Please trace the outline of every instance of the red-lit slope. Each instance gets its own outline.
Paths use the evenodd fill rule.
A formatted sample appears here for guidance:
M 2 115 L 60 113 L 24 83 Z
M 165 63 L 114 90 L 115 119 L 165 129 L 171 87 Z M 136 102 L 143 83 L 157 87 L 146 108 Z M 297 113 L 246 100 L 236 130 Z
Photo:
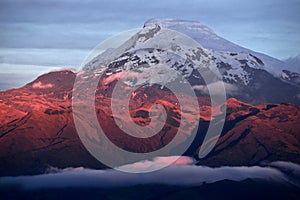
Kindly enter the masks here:
M 262 161 L 271 161 L 278 160 L 291 161 L 299 163 L 300 159 L 299 155 L 300 151 L 300 107 L 289 104 L 285 104 L 267 105 L 253 106 L 241 102 L 235 99 L 229 99 L 227 102 L 228 114 L 222 135 L 214 149 L 200 164 L 207 164 L 212 166 L 227 165 L 255 165 Z
M 94 168 L 103 168 L 104 166 L 89 154 L 82 144 L 76 132 L 73 119 L 71 96 L 75 75 L 72 71 L 59 71 L 46 74 L 21 88 L 0 93 L 0 162 L 0 175 L 30 174 L 43 172 L 48 166 L 60 167 L 83 166 Z M 299 129 L 300 108 L 289 104 L 266 105 L 254 106 L 243 103 L 235 99 L 229 99 L 227 104 L 228 114 L 222 135 L 215 149 L 200 163 L 214 166 L 225 165 L 251 165 L 263 161 L 285 160 L 300 163 L 299 155 L 300 151 L 299 143 L 300 139 Z M 163 130 L 150 140 L 133 140 L 122 132 L 114 123 L 112 114 L 110 108 L 110 98 L 113 85 L 105 86 L 100 84 L 99 92 L 97 94 L 96 112 L 104 130 L 109 132 L 109 137 L 116 145 L 129 151 L 140 152 L 148 152 L 161 147 L 171 141 L 177 130 L 181 114 L 176 99 L 171 92 L 153 87 L 139 89 L 131 100 L 131 117 L 138 124 L 143 126 L 149 123 L 149 109 L 153 102 L 158 102 L 166 108 L 168 115 L 167 121 Z M 210 103 L 208 97 L 198 97 L 201 111 L 200 127 L 196 139 L 197 140 L 187 152 L 190 156 L 197 155 L 197 150 L 203 138 L 204 131 L 210 121 Z M 185 129 L 184 134 L 188 135 L 193 127 Z M 145 93 L 149 97 L 145 100 Z M 187 97 L 185 102 L 191 101 Z M 111 150 L 107 149 L 108 155 Z

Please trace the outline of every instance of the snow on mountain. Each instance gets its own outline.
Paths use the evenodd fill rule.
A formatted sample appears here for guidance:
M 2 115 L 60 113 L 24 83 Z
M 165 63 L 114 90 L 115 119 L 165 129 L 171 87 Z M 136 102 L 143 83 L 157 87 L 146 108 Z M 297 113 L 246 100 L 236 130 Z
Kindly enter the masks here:
M 155 45 L 166 46 L 162 43 L 170 43 L 169 39 L 176 36 L 169 36 L 164 33 L 167 33 L 161 30 L 161 28 L 165 28 L 177 31 L 181 33 L 185 34 L 200 43 L 204 48 L 205 53 L 214 58 L 216 63 L 226 63 L 235 67 L 226 74 L 223 74 L 225 79 L 237 80 L 230 77 L 238 76 L 241 80 L 242 78 L 245 85 L 249 84 L 249 75 L 245 69 L 242 68 L 246 65 L 252 68 L 265 70 L 277 77 L 285 79 L 287 76 L 283 70 L 289 70 L 286 63 L 266 55 L 259 53 L 237 45 L 215 34 L 211 29 L 199 22 L 172 19 L 168 18 L 169 19 L 152 19 L 146 22 L 143 30 L 133 36 L 122 45 L 120 47 L 113 49 L 109 49 L 95 58 L 85 66 L 85 69 L 90 68 L 95 68 L 101 65 L 106 65 L 123 54 L 124 52 L 140 48 L 143 48 Z M 182 51 L 192 49 L 189 47 L 180 47 Z M 295 68 L 290 71 L 294 72 Z M 174 41 L 173 44 L 177 41 Z
M 239 81 L 237 79 L 243 80 L 242 81 L 244 85 L 248 85 L 252 79 L 251 75 L 252 73 L 244 67 L 248 66 L 249 68 L 258 69 L 264 69 L 264 64 L 260 59 L 256 57 L 251 54 L 245 53 L 220 52 L 217 52 L 213 50 L 208 50 L 208 54 L 212 56 L 216 63 L 223 76 L 223 80 L 230 82 L 235 82 Z
M 211 29 L 199 22 L 182 20 L 173 19 L 167 18 L 169 19 L 152 19 L 146 22 L 144 26 L 145 27 L 151 26 L 154 24 L 156 24 L 164 28 L 172 29 L 185 34 L 189 36 L 197 41 L 204 47 L 208 49 L 212 49 L 218 51 L 233 51 L 238 52 L 240 51 L 240 47 L 220 37 L 214 33 L 212 29 Z
M 300 70 L 300 55 L 297 55 L 297 56 L 286 58 L 288 59 L 283 60 L 289 67 L 292 70 L 290 71 L 294 71 L 296 72 Z
M 106 75 L 110 76 L 115 74 L 124 70 L 129 70 L 137 72 L 143 71 L 145 76 L 143 77 L 139 77 L 140 80 L 149 84 L 157 82 L 169 82 L 178 78 L 180 73 L 185 79 L 191 76 L 194 69 L 199 69 L 209 71 L 208 69 L 216 69 L 216 64 L 201 45 L 192 39 L 169 29 L 161 29 L 160 26 L 153 24 L 153 25 L 145 27 L 116 49 L 109 49 L 105 52 L 97 56 L 84 67 L 84 69 L 96 69 L 99 76 L 105 69 Z M 159 78 L 156 74 L 164 74 L 164 77 Z M 134 83 L 139 85 L 139 82 Z
M 190 84 L 196 88 L 202 88 L 207 86 L 211 83 L 216 83 L 222 79 L 229 88 L 236 88 L 234 92 L 227 90 L 228 97 L 234 97 L 253 104 L 291 102 L 299 105 L 300 83 L 300 77 L 299 73 L 290 70 L 284 62 L 260 53 L 241 47 L 218 36 L 209 28 L 198 22 L 187 21 L 171 19 L 154 19 L 146 22 L 143 29 L 137 32 L 131 37 L 118 47 L 109 49 L 97 56 L 84 66 L 84 70 L 89 69 L 93 69 L 91 76 L 105 73 L 108 82 L 124 77 L 128 77 L 126 84 L 133 86 L 151 85 L 155 83 L 160 83 L 163 87 L 166 83 L 178 80 L 179 77 L 183 77 L 180 82 L 188 80 Z M 219 74 L 210 78 L 210 83 L 203 79 L 210 70 L 217 70 Z
M 288 69 L 287 64 L 279 60 L 264 54 L 253 51 L 235 44 L 215 34 L 211 29 L 199 22 L 181 20 L 173 19 L 151 19 L 145 23 L 145 27 L 150 26 L 154 24 L 158 24 L 160 26 L 164 28 L 172 29 L 185 34 L 189 36 L 200 43 L 205 49 L 213 50 L 217 58 L 219 53 L 225 52 L 229 52 L 244 53 L 251 54 L 261 59 L 264 64 L 264 69 L 270 73 L 278 77 L 282 77 L 282 70 Z M 300 73 L 299 68 L 296 72 Z

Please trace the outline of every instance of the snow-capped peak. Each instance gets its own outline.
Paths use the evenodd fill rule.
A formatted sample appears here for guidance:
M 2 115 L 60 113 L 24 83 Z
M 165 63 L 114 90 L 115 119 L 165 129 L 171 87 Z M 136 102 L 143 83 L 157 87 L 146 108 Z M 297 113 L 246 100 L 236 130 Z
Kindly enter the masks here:
M 170 18 L 167 18 L 163 19 L 151 19 L 146 22 L 145 21 L 144 27 L 152 26 L 156 24 L 163 28 L 168 28 L 170 29 L 175 28 L 179 29 L 180 27 L 184 29 L 187 29 L 191 31 L 195 31 L 199 32 L 201 31 L 206 34 L 214 34 L 212 29 L 211 29 L 200 22 L 195 21 L 191 21 L 181 20 Z
M 93 69 L 86 72 L 83 77 L 98 77 L 103 73 L 105 79 L 104 84 L 108 83 L 112 81 L 122 79 L 125 84 L 132 86 L 141 86 L 152 85 L 157 82 L 162 86 L 172 82 L 183 83 L 187 80 L 195 88 L 199 88 L 199 93 L 204 93 L 203 86 L 212 83 L 224 81 L 226 85 L 227 92 L 234 97 L 239 98 L 245 101 L 255 103 L 260 102 L 255 100 L 257 96 L 270 102 L 283 102 L 290 98 L 292 102 L 299 103 L 299 91 L 300 75 L 286 67 L 285 63 L 269 56 L 241 47 L 222 38 L 215 34 L 212 30 L 201 23 L 195 22 L 171 19 L 152 19 L 145 23 L 144 28 L 136 32 L 129 37 L 120 45 L 116 45 L 97 56 L 85 65 L 85 69 Z M 218 75 L 209 79 L 209 83 L 203 79 L 208 74 L 213 68 Z M 280 94 L 278 98 L 274 100 L 274 94 L 280 93 L 284 93 L 284 95 Z
M 225 51 L 240 52 L 244 52 L 244 50 L 240 47 L 220 37 L 216 34 L 214 32 L 212 29 L 199 22 L 184 20 L 171 19 L 167 18 L 168 19 L 152 19 L 146 22 L 144 26 L 144 27 L 153 26 L 153 24 L 157 24 L 163 28 L 171 29 L 185 34 L 197 41 L 205 48 L 210 49 L 217 51 Z
M 262 68 L 277 77 L 282 77 L 283 73 L 283 70 L 288 70 L 289 68 L 286 63 L 281 61 L 277 59 L 261 53 L 253 51 L 235 44 L 215 34 L 213 30 L 199 22 L 173 19 L 168 18 L 166 19 L 152 19 L 146 22 L 144 26 L 153 26 L 153 24 L 157 24 L 163 28 L 172 29 L 185 34 L 197 41 L 205 48 L 209 50 L 212 50 L 218 53 L 220 52 L 235 53 L 245 53 L 250 54 L 260 59 L 264 64 L 264 68 Z M 294 68 L 289 70 L 295 72 L 300 73 L 299 68 L 296 72 Z
M 293 70 L 289 70 L 285 63 L 269 56 L 253 51 L 237 45 L 215 34 L 211 29 L 199 22 L 173 19 L 168 18 L 166 19 L 152 19 L 146 22 L 143 29 L 136 33 L 120 46 L 113 49 L 109 49 L 105 52 L 95 58 L 85 66 L 85 69 L 96 68 L 101 71 L 106 70 L 104 66 L 108 66 L 120 58 L 124 59 L 125 52 L 130 52 L 152 54 L 147 51 L 136 51 L 140 49 L 147 49 L 151 48 L 164 50 L 171 49 L 177 54 L 183 55 L 184 58 L 188 59 L 189 63 L 193 63 L 194 67 L 204 66 L 203 62 L 207 63 L 206 67 L 212 64 L 217 65 L 224 80 L 232 83 L 239 82 L 246 86 L 250 83 L 253 76 L 253 70 L 264 70 L 276 77 L 286 81 L 290 81 L 296 79 L 286 78 L 286 69 L 293 74 Z M 102 66 L 102 70 L 98 68 Z

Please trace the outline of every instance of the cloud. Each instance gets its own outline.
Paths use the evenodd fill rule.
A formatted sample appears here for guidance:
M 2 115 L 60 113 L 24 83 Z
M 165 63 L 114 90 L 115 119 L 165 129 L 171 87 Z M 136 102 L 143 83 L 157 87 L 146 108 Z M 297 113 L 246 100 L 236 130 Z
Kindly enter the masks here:
M 234 85 L 227 83 L 226 83 L 222 81 L 217 81 L 219 82 L 212 83 L 208 85 L 194 85 L 193 88 L 194 90 L 199 91 L 205 94 L 209 94 L 209 92 L 208 87 L 213 88 L 216 93 L 222 93 L 223 89 L 222 87 L 224 86 L 225 88 L 226 93 L 231 94 L 237 94 L 239 92 L 237 87 Z
M 58 170 L 54 173 L 32 176 L 8 177 L 0 177 L 0 188 L 6 188 L 19 187 L 25 190 L 33 190 L 47 188 L 62 188 L 75 187 L 86 188 L 90 187 L 95 188 L 103 188 L 126 187 L 143 184 L 159 184 L 183 186 L 198 186 L 203 184 L 204 182 L 211 183 L 222 180 L 226 180 L 241 181 L 249 178 L 254 179 L 275 180 L 273 181 L 286 182 L 299 186 L 299 179 L 291 178 L 289 174 L 285 172 L 282 168 L 293 170 L 298 175 L 300 166 L 292 163 L 285 162 L 275 163 L 261 167 L 263 166 L 241 167 L 226 167 L 212 168 L 208 167 L 191 165 L 190 163 L 192 159 L 185 157 L 178 163 L 170 166 L 161 170 L 149 173 L 139 174 L 130 174 L 110 169 L 108 170 L 96 170 L 81 168 L 69 168 L 62 170 Z M 149 167 L 160 164 L 169 158 L 157 158 L 152 161 L 144 161 L 132 164 L 132 166 Z
M 32 88 L 37 89 L 46 89 L 51 88 L 55 85 L 49 83 L 47 84 L 43 84 L 43 83 L 39 81 L 39 82 L 34 83 L 32 86 Z
M 271 167 L 276 168 L 284 172 L 289 175 L 290 175 L 290 177 L 298 179 L 298 185 L 300 185 L 300 166 L 296 164 L 289 162 L 278 161 L 267 164 L 267 165 Z
M 106 85 L 107 85 L 116 80 L 120 80 L 122 78 L 135 78 L 139 75 L 138 74 L 137 72 L 118 72 L 120 73 L 113 74 L 109 76 L 104 80 L 103 84 Z
M 158 157 L 153 159 L 155 160 L 151 161 L 147 160 L 135 163 L 122 166 L 118 168 L 119 170 L 124 171 L 142 171 L 146 169 L 148 171 L 153 171 L 152 169 L 162 168 L 162 167 L 167 165 L 171 163 L 175 160 L 177 160 L 171 165 L 188 165 L 194 163 L 194 161 L 192 158 L 184 156 L 180 156 L 178 159 L 178 156 L 170 156 L 168 157 Z

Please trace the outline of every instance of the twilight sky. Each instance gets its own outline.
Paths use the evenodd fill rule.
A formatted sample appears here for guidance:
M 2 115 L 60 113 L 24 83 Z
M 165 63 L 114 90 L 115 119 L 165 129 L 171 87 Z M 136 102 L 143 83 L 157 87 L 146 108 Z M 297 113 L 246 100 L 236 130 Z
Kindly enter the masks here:
M 39 74 L 62 67 L 71 67 L 78 68 L 91 49 L 105 39 L 118 33 L 130 29 L 142 27 L 145 21 L 151 18 L 162 18 L 167 17 L 199 21 L 211 28 L 220 36 L 240 45 L 272 56 L 281 59 L 300 54 L 300 0 L 253 0 L 249 1 L 233 0 L 192 0 L 188 1 L 164 0 L 155 1 L 143 0 L 111 0 L 107 1 L 101 0 L 25 0 L 0 0 L 0 90 L 20 86 L 32 79 Z

